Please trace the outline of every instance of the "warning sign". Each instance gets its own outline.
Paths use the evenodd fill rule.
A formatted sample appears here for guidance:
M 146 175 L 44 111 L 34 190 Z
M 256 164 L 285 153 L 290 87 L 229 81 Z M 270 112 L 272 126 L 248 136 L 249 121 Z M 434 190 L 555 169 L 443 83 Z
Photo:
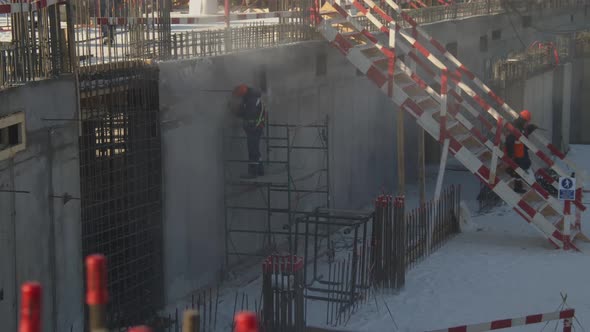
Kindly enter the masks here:
M 575 198 L 576 185 L 575 184 L 575 178 L 569 177 L 560 177 L 559 182 L 558 195 L 558 199 L 561 200 L 574 200 Z

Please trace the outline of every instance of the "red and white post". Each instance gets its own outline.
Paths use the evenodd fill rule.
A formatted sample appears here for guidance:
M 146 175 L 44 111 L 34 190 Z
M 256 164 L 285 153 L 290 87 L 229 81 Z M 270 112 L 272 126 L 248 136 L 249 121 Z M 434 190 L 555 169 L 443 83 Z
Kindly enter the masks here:
M 563 324 L 564 322 L 563 332 L 572 332 L 572 325 L 571 318 L 565 318 Z

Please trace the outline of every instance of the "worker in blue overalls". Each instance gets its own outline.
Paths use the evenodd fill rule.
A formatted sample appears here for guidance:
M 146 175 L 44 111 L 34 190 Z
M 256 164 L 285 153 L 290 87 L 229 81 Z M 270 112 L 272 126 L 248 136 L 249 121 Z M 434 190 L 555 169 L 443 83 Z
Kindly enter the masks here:
M 261 159 L 261 155 L 259 146 L 265 123 L 265 110 L 260 91 L 244 84 L 240 84 L 233 89 L 232 97 L 237 98 L 237 102 L 235 102 L 232 110 L 235 115 L 243 119 L 243 128 L 247 137 L 248 161 L 248 173 L 247 178 L 253 178 L 264 175 L 264 168 Z

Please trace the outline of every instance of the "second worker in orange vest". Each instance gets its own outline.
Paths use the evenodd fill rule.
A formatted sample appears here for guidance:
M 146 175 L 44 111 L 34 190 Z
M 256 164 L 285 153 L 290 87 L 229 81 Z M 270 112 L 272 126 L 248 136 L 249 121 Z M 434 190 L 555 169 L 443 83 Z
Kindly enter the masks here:
M 506 136 L 505 149 L 505 153 L 522 169 L 527 172 L 531 165 L 531 160 L 529 156 L 528 149 L 520 140 L 517 140 L 516 136 L 512 133 Z M 519 113 L 519 118 L 513 121 L 512 125 L 526 137 L 538 127 L 533 124 L 528 124 L 531 120 L 531 114 L 528 110 L 524 110 Z M 515 170 L 509 169 L 508 172 L 515 178 L 514 190 L 518 193 L 524 193 L 522 180 Z

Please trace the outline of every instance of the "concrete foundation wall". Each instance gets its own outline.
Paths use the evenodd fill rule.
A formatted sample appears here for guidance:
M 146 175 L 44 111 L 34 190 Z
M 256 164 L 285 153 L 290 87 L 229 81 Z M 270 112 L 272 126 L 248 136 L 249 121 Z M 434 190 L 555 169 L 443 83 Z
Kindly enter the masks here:
M 80 197 L 78 149 L 78 130 L 76 121 L 48 121 L 41 118 L 58 119 L 77 119 L 77 108 L 74 79 L 61 79 L 28 84 L 27 86 L 0 91 L 0 117 L 20 111 L 25 113 L 27 141 L 26 149 L 6 160 L 0 160 L 0 190 L 21 192 L 0 192 L 0 294 L 0 320 L 3 331 L 16 331 L 20 294 L 20 285 L 27 280 L 36 280 L 43 285 L 43 331 L 83 331 L 83 282 L 81 248 L 80 206 L 78 200 L 72 200 L 66 203 L 60 198 L 49 197 L 68 194 L 76 198 Z
M 309 42 L 280 48 L 260 50 L 213 58 L 190 61 L 162 63 L 160 67 L 160 98 L 162 115 L 165 246 L 165 280 L 167 299 L 171 302 L 189 292 L 214 281 L 223 266 L 224 249 L 223 154 L 223 128 L 231 127 L 234 134 L 241 134 L 239 123 L 225 112 L 227 93 L 205 92 L 204 89 L 229 89 L 242 82 L 259 87 L 265 72 L 270 121 L 298 124 L 320 121 L 329 116 L 331 150 L 330 157 L 333 206 L 351 209 L 365 205 L 381 190 L 392 191 L 396 185 L 395 143 L 396 109 L 366 78 L 357 75 L 355 69 L 338 53 L 323 42 Z M 519 51 L 542 35 L 535 29 L 522 27 L 521 19 L 516 16 L 496 15 L 425 25 L 425 29 L 445 45 L 457 42 L 458 58 L 483 80 L 489 76 L 492 61 L 512 51 Z M 534 97 L 535 93 L 551 94 L 552 80 L 540 78 L 521 86 L 519 93 L 529 96 L 512 105 L 517 109 L 525 105 L 540 109 L 543 127 L 550 121 L 552 111 Z M 415 121 L 407 114 L 405 126 L 407 183 L 415 183 L 417 152 Z M 549 28 L 570 22 L 570 14 L 544 13 L 533 18 L 534 25 Z M 428 160 L 438 163 L 439 155 L 438 143 L 430 139 Z M 327 73 L 317 75 L 319 57 L 326 55 Z M 246 152 L 244 148 L 231 151 L 237 159 L 246 159 Z M 480 49 L 481 36 L 487 36 L 488 49 Z M 240 225 L 254 228 L 246 217 Z M 492 31 L 501 31 L 498 39 L 492 39 Z M 576 13 L 574 19 L 583 23 L 583 17 Z
M 587 111 L 590 106 L 590 82 L 590 59 L 586 58 L 587 59 L 580 58 L 573 61 L 572 79 L 571 88 L 573 93 L 571 102 L 572 104 L 570 140 L 574 144 L 590 144 L 590 120 L 590 112 Z
M 535 76 L 530 78 L 525 81 L 523 100 L 523 108 L 528 109 L 531 113 L 535 124 L 544 129 L 543 135 L 550 139 L 551 139 L 553 131 L 553 94 L 554 72 L 550 71 Z
M 311 124 L 329 119 L 332 207 L 358 208 L 366 205 L 382 189 L 393 190 L 395 169 L 394 108 L 387 99 L 338 54 L 321 41 L 267 50 L 250 52 L 204 60 L 161 64 L 160 68 L 163 151 L 165 246 L 166 259 L 165 268 L 168 299 L 172 300 L 213 280 L 221 268 L 224 256 L 223 153 L 223 131 L 242 136 L 240 122 L 227 114 L 226 103 L 229 93 L 205 92 L 204 89 L 229 89 L 241 82 L 260 87 L 260 78 L 263 63 L 267 84 L 267 105 L 270 123 Z M 311 169 L 319 165 L 321 156 L 317 155 L 293 157 L 293 167 Z M 243 147 L 231 150 L 225 157 L 232 159 L 247 159 L 247 150 Z M 317 57 L 326 55 L 327 69 L 325 75 L 316 75 Z M 247 167 L 243 165 L 233 176 L 245 173 Z M 305 137 L 300 137 L 297 144 L 305 144 Z M 306 202 L 310 209 L 314 202 Z M 275 155 L 272 159 L 284 159 Z
M 572 112 L 572 99 L 576 93 L 571 88 L 573 64 L 567 63 L 555 68 L 524 79 L 514 80 L 506 82 L 504 86 L 494 89 L 516 112 L 527 108 L 532 114 L 534 123 L 544 130 L 538 132 L 563 151 L 567 151 L 570 141 L 570 119 Z

